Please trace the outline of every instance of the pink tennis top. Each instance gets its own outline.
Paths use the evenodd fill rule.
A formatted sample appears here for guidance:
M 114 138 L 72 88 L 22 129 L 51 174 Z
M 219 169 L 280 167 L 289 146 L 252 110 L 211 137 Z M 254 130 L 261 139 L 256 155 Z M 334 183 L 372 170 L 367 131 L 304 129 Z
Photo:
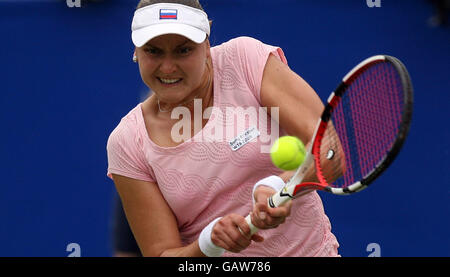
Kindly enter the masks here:
M 250 37 L 240 37 L 211 48 L 214 72 L 214 107 L 208 122 L 203 129 L 191 138 L 174 147 L 160 147 L 149 138 L 144 121 L 140 103 L 126 115 L 110 135 L 107 146 L 108 160 L 108 176 L 115 174 L 150 182 L 156 183 L 176 217 L 183 244 L 187 245 L 196 240 L 203 228 L 216 218 L 235 212 L 245 217 L 252 209 L 252 188 L 257 181 L 271 175 L 278 175 L 282 172 L 272 165 L 267 149 L 274 140 L 269 140 L 265 134 L 272 134 L 274 120 L 269 117 L 265 122 L 259 117 L 268 112 L 260 109 L 260 90 L 265 63 L 271 53 L 287 64 L 283 51 L 279 48 L 267 45 Z M 315 191 L 293 201 L 291 212 L 285 223 L 274 229 L 258 231 L 266 240 L 262 243 L 253 243 L 245 250 L 238 254 L 226 252 L 224 256 L 337 256 L 338 243 L 331 231 L 331 225 L 325 213 L 321 199 Z M 279 136 L 286 134 L 280 127 Z M 254 135 L 246 136 L 245 131 Z M 255 111 L 258 116 L 252 116 Z

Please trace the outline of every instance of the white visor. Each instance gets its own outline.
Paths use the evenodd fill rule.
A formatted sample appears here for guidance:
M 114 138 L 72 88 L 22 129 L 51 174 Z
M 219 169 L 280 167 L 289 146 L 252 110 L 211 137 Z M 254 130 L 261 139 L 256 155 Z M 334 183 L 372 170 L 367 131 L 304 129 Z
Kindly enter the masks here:
M 164 3 L 147 6 L 137 10 L 134 15 L 132 25 L 132 41 L 136 47 L 141 47 L 155 37 L 166 34 L 176 34 L 181 35 L 197 43 L 202 43 L 210 33 L 210 27 L 208 18 L 205 12 L 195 8 L 179 4 Z

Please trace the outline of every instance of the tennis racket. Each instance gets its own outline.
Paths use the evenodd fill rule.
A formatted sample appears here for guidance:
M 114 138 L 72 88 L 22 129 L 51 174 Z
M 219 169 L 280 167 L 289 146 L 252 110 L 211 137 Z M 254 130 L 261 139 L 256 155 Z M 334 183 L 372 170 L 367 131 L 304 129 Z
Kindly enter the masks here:
M 363 190 L 385 171 L 397 155 L 407 136 L 411 121 L 413 101 L 413 90 L 409 75 L 405 66 L 395 57 L 384 55 L 377 55 L 364 60 L 350 71 L 335 90 L 329 97 L 314 133 L 313 138 L 307 149 L 307 154 L 303 163 L 283 188 L 268 199 L 269 206 L 273 208 L 282 205 L 288 201 L 313 190 L 319 190 L 338 195 L 347 195 Z M 250 215 L 245 218 L 250 227 L 252 235 L 259 230 L 252 224 Z M 306 176 L 313 176 L 316 182 L 303 181 Z

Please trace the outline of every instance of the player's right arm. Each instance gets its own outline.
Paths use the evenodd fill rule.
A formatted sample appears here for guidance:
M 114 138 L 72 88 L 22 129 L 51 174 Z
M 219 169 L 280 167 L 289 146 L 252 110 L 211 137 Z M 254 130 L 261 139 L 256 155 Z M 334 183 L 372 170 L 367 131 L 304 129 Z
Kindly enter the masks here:
M 181 241 L 175 216 L 162 195 L 156 183 L 129 178 L 120 175 L 112 174 L 113 179 L 122 202 L 123 207 L 132 231 L 143 256 L 194 257 L 205 256 L 200 249 L 197 240 L 187 246 L 183 246 Z M 225 216 L 215 225 L 211 236 L 213 241 L 218 245 L 227 250 L 233 252 L 239 252 L 249 246 L 252 240 L 261 242 L 262 238 L 256 235 L 250 237 L 250 230 L 245 220 L 241 215 L 234 214 L 230 214 Z M 239 231 L 239 227 L 243 231 L 244 235 Z
M 156 183 L 138 180 L 118 175 L 112 174 L 114 182 L 121 199 L 129 224 L 143 256 L 151 256 L 155 257 L 162 256 L 182 256 L 186 257 L 193 256 L 204 256 L 200 250 L 196 242 L 183 248 L 178 230 L 176 219 L 172 211 L 163 197 Z

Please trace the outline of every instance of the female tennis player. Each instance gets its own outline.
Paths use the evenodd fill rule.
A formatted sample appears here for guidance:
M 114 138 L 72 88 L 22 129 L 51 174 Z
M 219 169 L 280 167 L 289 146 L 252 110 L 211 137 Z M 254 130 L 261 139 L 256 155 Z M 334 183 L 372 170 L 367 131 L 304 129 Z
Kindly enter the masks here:
M 278 208 L 267 207 L 267 199 L 288 180 L 293 172 L 284 172 L 274 167 L 267 152 L 261 150 L 266 142 L 262 134 L 274 130 L 272 123 L 276 117 L 280 135 L 291 134 L 308 143 L 312 137 L 316 121 L 324 106 L 312 88 L 287 66 L 287 62 L 282 50 L 248 37 L 239 37 L 212 48 L 209 42 L 210 22 L 198 0 L 141 0 L 133 17 L 132 39 L 135 46 L 134 59 L 138 64 L 142 80 L 154 93 L 131 110 L 120 122 L 108 139 L 108 176 L 112 178 L 120 195 L 127 218 L 143 256 L 337 256 L 338 245 L 318 194 L 314 191 L 293 202 Z M 244 217 L 251 211 L 253 224 L 261 230 L 252 236 Z M 228 111 L 256 111 L 258 116 L 235 117 L 236 113 Z M 260 121 L 263 112 L 272 119 L 264 124 Z M 230 140 L 228 130 L 234 130 Z

